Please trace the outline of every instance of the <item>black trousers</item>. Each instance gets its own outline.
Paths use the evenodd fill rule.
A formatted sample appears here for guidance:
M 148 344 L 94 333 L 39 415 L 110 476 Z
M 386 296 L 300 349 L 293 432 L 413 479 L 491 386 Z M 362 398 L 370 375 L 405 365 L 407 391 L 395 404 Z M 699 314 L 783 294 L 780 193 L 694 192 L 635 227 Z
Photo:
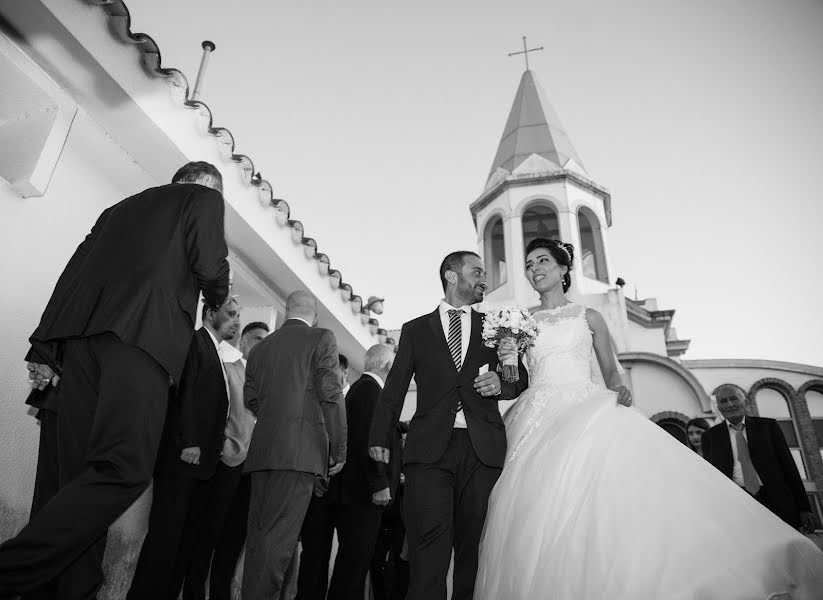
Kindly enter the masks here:
M 251 490 L 242 591 L 242 600 L 286 600 L 289 574 L 293 566 L 301 527 L 313 493 L 315 475 L 303 472 L 279 470 L 267 470 L 251 472 Z
M 365 581 L 371 562 L 378 536 L 383 508 L 370 503 L 358 503 L 344 504 L 326 497 L 313 497 L 308 508 L 301 532 L 302 549 L 298 582 L 298 600 L 362 600 L 365 587 Z M 335 528 L 338 534 L 338 550 L 327 595 L 328 570 Z
M 429 464 L 412 463 L 404 466 L 406 524 L 409 549 L 410 581 L 407 600 L 445 600 L 447 595 L 446 578 L 454 549 L 454 562 L 452 600 L 472 600 L 478 561 L 478 549 L 488 506 L 488 499 L 502 469 L 481 464 L 474 451 L 466 429 L 454 429 L 446 451 L 437 462 Z
M 153 599 L 160 600 L 177 600 L 193 548 L 193 540 L 184 538 L 187 532 L 191 538 L 201 520 L 208 498 L 208 481 L 202 481 L 176 472 L 157 471 L 155 475 L 152 502 L 147 533 L 142 545 L 134 576 L 127 597 L 131 600 Z
M 231 600 L 231 589 L 232 583 L 239 559 L 246 541 L 251 485 L 251 475 L 243 475 L 239 482 L 227 513 L 221 533 L 213 554 L 209 579 L 209 600 Z
M 391 505 L 386 508 L 382 516 L 380 529 L 370 570 L 373 587 L 374 600 L 403 600 L 406 596 L 408 588 L 409 569 L 407 560 L 401 558 L 406 532 L 405 525 L 402 518 L 403 510 L 403 495 L 404 485 L 398 488 L 397 498 Z
M 40 430 L 38 456 L 32 504 L 30 512 L 30 519 L 34 517 L 57 492 L 59 488 L 59 455 L 58 416 L 56 412 L 44 409 L 39 409 L 37 415 Z M 22 600 L 48 600 L 59 597 L 59 579 L 55 579 L 23 595 Z M 50 386 L 45 393 L 56 393 L 56 389 Z
M 108 527 L 142 494 L 150 481 L 165 417 L 168 398 L 168 374 L 148 354 L 121 341 L 111 333 L 65 341 L 61 404 L 58 420 L 60 489 L 19 534 L 0 546 L 0 593 L 24 593 L 60 576 L 60 599 L 94 598 L 102 585 L 102 560 Z
M 183 600 L 206 600 L 206 584 L 213 555 L 221 540 L 221 536 L 240 484 L 242 476 L 243 464 L 231 467 L 219 462 L 214 476 L 195 493 L 204 495 L 204 505 L 197 516 L 190 513 L 182 539 L 182 546 L 190 545 L 188 563 L 184 572 Z M 247 502 L 243 519 L 247 521 L 248 504 Z M 231 568 L 232 576 L 235 568 Z M 229 575 L 229 589 L 231 580 Z

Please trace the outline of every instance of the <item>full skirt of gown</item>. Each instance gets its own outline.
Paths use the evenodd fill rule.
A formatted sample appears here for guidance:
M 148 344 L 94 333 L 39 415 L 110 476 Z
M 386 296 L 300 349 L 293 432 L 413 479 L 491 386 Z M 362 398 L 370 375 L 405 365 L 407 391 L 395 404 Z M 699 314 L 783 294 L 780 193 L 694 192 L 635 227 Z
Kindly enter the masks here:
M 552 599 L 557 600 L 732 600 L 767 599 L 772 593 L 789 592 L 794 600 L 823 600 L 823 553 L 809 540 L 782 521 L 707 462 L 634 409 L 616 405 L 616 394 L 595 383 L 583 383 L 564 387 L 538 386 L 525 392 L 506 416 L 509 449 L 503 472 L 491 496 L 483 537 L 475 595 L 476 600 Z

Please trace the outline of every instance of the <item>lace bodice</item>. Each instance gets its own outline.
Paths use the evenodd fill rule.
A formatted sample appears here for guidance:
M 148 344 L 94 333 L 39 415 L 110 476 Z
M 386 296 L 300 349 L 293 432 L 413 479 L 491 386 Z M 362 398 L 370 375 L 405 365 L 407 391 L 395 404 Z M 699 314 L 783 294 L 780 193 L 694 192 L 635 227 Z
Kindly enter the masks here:
M 555 412 L 582 402 L 596 389 L 603 389 L 602 379 L 593 367 L 593 340 L 586 316 L 586 306 L 568 304 L 556 309 L 538 311 L 533 315 L 538 324 L 538 335 L 533 346 L 526 352 L 526 364 L 529 370 L 529 386 L 506 416 L 507 435 L 510 443 L 507 461 L 515 460 L 536 431 L 546 422 L 546 412 L 550 405 Z
M 539 333 L 533 347 L 528 350 L 526 357 L 529 370 L 530 386 L 553 388 L 588 384 L 592 382 L 591 356 L 592 352 L 592 336 L 585 317 L 586 307 L 574 304 L 568 304 L 556 309 L 538 311 L 533 315 L 539 326 Z

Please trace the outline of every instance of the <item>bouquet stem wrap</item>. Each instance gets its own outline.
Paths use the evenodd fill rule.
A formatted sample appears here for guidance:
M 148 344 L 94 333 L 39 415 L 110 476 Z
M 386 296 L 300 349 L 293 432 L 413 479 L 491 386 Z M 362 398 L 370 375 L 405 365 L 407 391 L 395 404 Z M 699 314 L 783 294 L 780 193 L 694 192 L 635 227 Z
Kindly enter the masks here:
M 484 319 L 482 336 L 484 344 L 488 347 L 493 348 L 498 347 L 503 340 L 507 340 L 514 344 L 517 351 L 514 355 L 506 357 L 502 364 L 502 380 L 508 383 L 519 381 L 518 356 L 534 344 L 537 334 L 537 323 L 527 310 L 517 307 L 507 306 L 485 315 Z
M 502 377 L 505 382 L 511 383 L 519 381 L 518 357 L 515 354 L 514 356 L 510 356 L 505 359 L 502 364 Z M 510 337 L 505 338 L 516 345 L 518 340 Z

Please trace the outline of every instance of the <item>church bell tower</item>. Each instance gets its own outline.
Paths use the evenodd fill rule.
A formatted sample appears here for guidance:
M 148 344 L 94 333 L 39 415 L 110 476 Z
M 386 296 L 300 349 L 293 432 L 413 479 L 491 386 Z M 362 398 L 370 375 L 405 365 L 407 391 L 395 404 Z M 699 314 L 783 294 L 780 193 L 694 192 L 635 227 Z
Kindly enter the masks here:
M 590 178 L 564 127 L 542 91 L 531 70 L 527 68 L 522 77 L 482 194 L 470 206 L 478 237 L 479 252 L 485 262 L 489 285 L 485 304 L 487 308 L 510 304 L 528 307 L 537 306 L 538 299 L 525 277 L 525 247 L 536 237 L 556 238 L 575 246 L 571 296 L 587 304 L 585 296 L 600 296 L 615 288 L 610 283 L 614 278 L 609 261 L 608 244 L 608 228 L 612 225 L 610 193 Z

